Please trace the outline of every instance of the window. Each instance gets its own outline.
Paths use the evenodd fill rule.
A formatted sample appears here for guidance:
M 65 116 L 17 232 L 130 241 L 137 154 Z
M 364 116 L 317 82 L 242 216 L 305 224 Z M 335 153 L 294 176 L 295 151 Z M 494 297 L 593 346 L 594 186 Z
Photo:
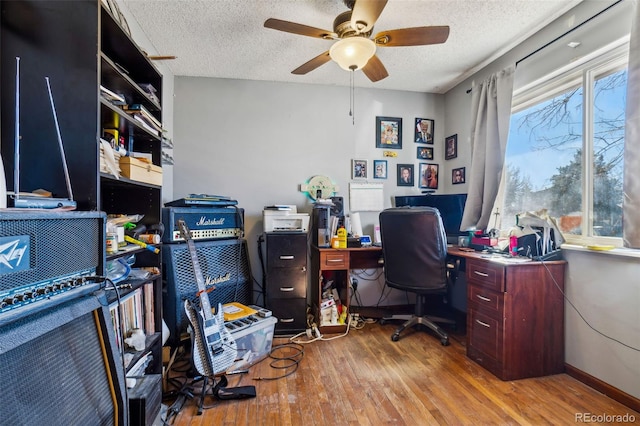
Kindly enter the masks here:
M 502 229 L 508 229 L 515 225 L 516 214 L 526 211 L 535 211 L 546 208 L 551 216 L 557 219 L 559 227 L 568 242 L 583 243 L 599 241 L 621 245 L 622 229 L 622 183 L 628 44 L 609 53 L 582 63 L 514 93 L 514 97 L 501 194 L 497 203 L 501 215 Z

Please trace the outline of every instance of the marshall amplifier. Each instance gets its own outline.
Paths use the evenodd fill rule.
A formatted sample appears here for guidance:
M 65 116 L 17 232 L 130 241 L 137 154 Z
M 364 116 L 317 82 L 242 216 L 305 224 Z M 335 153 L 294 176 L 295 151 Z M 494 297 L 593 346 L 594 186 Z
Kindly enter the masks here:
M 251 303 L 252 295 L 252 279 L 247 250 L 246 239 L 230 239 L 214 241 L 198 241 L 194 242 L 196 253 L 203 277 L 207 289 L 213 288 L 208 294 L 211 307 L 215 310 L 219 303 L 237 302 L 247 305 Z M 163 275 L 165 286 L 163 297 L 163 311 L 166 323 L 171 334 L 170 339 L 170 344 L 178 344 L 182 333 L 186 332 L 189 321 L 185 313 L 184 300 L 198 301 L 198 287 L 193 267 L 192 259 L 187 244 L 167 244 L 162 246 L 163 266 Z
M 163 236 L 163 243 L 169 243 L 184 242 L 176 223 L 178 219 L 183 219 L 191 232 L 192 240 L 210 240 L 219 239 L 242 238 L 244 231 L 244 209 L 235 207 L 166 207 L 162 209 L 162 219 L 165 229 Z

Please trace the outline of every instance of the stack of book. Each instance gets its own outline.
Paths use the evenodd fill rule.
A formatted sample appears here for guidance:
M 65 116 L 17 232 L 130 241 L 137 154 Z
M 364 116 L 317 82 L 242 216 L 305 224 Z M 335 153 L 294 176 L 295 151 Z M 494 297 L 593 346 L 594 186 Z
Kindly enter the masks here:
M 116 105 L 124 105 L 126 101 L 123 95 L 116 93 L 101 85 L 100 86 L 100 93 L 103 98 Z
M 160 136 L 162 132 L 162 123 L 147 110 L 143 105 L 139 104 L 130 104 L 128 105 L 123 105 L 123 110 L 129 114 L 143 127 L 150 132 L 156 135 Z

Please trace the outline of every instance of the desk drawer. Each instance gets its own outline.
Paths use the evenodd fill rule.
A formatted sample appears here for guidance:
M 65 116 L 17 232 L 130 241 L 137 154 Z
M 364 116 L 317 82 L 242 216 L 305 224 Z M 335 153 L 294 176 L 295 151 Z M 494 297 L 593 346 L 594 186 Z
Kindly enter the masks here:
M 505 290 L 504 284 L 505 268 L 503 265 L 495 264 L 487 261 L 467 260 L 467 279 L 469 284 L 481 286 L 497 292 L 504 292 Z
M 502 322 L 475 310 L 471 308 L 467 311 L 468 319 L 467 323 L 468 343 L 469 346 L 497 361 L 501 360 L 501 353 L 500 349 L 502 346 L 501 338 L 502 328 Z
M 321 252 L 320 257 L 320 270 L 332 270 L 349 269 L 349 252 L 334 251 L 336 252 L 327 251 L 329 252 Z
M 476 310 L 488 314 L 498 319 L 503 318 L 504 308 L 504 293 L 498 293 L 477 285 L 468 285 L 468 305 Z

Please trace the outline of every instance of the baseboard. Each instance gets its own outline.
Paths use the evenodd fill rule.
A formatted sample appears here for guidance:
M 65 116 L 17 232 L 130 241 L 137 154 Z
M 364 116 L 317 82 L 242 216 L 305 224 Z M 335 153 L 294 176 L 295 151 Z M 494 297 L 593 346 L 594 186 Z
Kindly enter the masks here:
M 574 378 L 600 392 L 620 403 L 640 413 L 640 399 L 628 394 L 622 390 L 618 389 L 607 383 L 593 376 L 570 365 L 565 363 L 565 373 Z

